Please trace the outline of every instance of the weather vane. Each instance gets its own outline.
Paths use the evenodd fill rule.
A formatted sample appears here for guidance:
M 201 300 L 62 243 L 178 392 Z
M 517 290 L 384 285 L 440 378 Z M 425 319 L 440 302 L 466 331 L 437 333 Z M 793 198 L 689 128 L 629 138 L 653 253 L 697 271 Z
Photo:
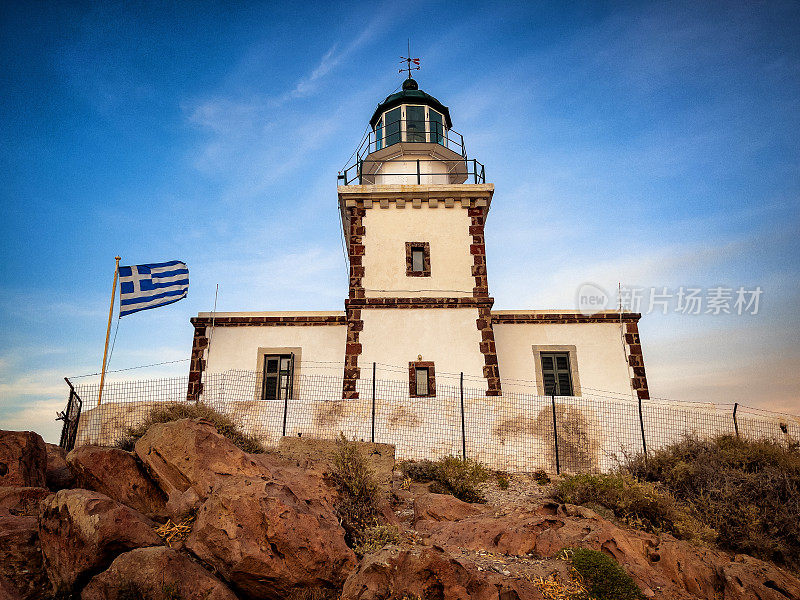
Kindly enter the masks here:
M 401 63 L 404 62 L 406 63 L 406 67 L 400 69 L 399 72 L 408 71 L 408 78 L 411 79 L 411 70 L 420 70 L 420 58 L 411 58 L 410 47 L 410 39 L 408 45 L 408 57 L 401 57 Z

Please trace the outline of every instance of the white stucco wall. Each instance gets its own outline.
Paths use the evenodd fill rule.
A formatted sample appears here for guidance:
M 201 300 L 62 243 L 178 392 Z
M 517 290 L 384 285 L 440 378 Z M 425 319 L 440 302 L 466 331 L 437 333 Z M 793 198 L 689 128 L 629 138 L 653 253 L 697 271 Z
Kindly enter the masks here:
M 620 325 L 615 323 L 582 323 L 578 324 L 494 324 L 493 326 L 503 391 L 522 391 L 535 394 L 536 371 L 532 345 L 572 345 L 576 347 L 578 374 L 583 395 L 601 394 L 601 390 L 627 395 L 632 395 L 631 381 L 625 348 L 621 338 Z M 531 383 L 515 382 L 509 380 L 523 380 Z
M 441 309 L 364 309 L 361 313 L 364 326 L 359 339 L 363 350 L 358 362 L 364 378 L 374 362 L 386 365 L 398 366 L 396 374 L 386 370 L 379 373 L 380 378 L 408 380 L 408 362 L 417 360 L 418 355 L 422 355 L 424 361 L 434 361 L 437 383 L 457 384 L 457 374 L 461 372 L 476 379 L 471 380 L 469 387 L 486 390 L 486 381 L 482 378 L 484 361 L 479 346 L 482 337 L 476 326 L 477 308 Z
M 474 260 L 470 253 L 471 237 L 468 232 L 471 220 L 466 209 L 457 203 L 452 208 L 446 208 L 444 202 L 438 202 L 436 208 L 431 208 L 429 203 L 423 201 L 420 208 L 414 208 L 411 203 L 406 203 L 404 208 L 397 208 L 396 203 L 390 203 L 387 208 L 374 207 L 366 211 L 363 221 L 365 232 L 363 239 L 365 255 L 362 261 L 366 272 L 362 281 L 367 297 L 419 296 L 426 297 L 462 297 L 471 295 L 475 282 L 471 269 Z M 410 277 L 406 275 L 406 242 L 430 242 L 431 277 Z
M 207 328 L 207 336 L 211 336 L 210 351 L 206 353 L 207 361 L 206 372 L 215 373 L 233 369 L 249 371 L 256 371 L 258 367 L 258 348 L 302 348 L 302 354 L 296 369 L 296 374 L 341 376 L 344 362 L 344 351 L 346 339 L 346 325 L 296 325 L 242 326 L 229 327 L 219 326 Z M 343 316 L 344 312 L 283 312 L 281 313 L 229 313 L 242 316 L 259 315 L 291 316 L 295 315 L 308 316 Z

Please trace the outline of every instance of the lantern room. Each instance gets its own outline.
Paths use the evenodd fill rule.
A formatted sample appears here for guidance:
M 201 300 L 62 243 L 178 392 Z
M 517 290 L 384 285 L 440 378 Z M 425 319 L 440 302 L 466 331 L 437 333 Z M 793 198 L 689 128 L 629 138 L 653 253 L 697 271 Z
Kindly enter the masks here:
M 441 184 L 485 183 L 484 167 L 476 159 L 468 159 L 462 135 L 453 130 L 449 109 L 434 97 L 419 89 L 417 82 L 410 77 L 404 81 L 401 91 L 390 95 L 378 105 L 370 121 L 370 129 L 354 155 L 356 160 L 339 174 L 339 185 Z

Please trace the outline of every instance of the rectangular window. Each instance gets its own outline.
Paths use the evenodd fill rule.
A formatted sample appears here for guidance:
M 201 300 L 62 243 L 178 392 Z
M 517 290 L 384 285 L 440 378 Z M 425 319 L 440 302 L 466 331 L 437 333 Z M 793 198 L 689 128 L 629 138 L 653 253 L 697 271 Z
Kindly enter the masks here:
M 284 399 L 292 397 L 292 392 L 294 365 L 294 354 L 286 354 L 284 355 L 265 355 L 264 359 L 262 393 L 262 399 Z
M 424 265 L 424 248 L 412 248 L 412 271 L 419 272 L 423 271 Z
M 423 397 L 428 396 L 428 368 L 418 367 L 416 370 L 416 395 Z
M 443 133 L 442 116 L 441 114 L 429 108 L 430 120 L 431 142 L 445 145 L 444 137 Z
M 406 242 L 406 275 L 412 277 L 427 277 L 431 276 L 430 250 L 430 246 L 429 242 Z
M 385 129 L 386 133 L 385 138 L 385 145 L 389 146 L 400 142 L 401 109 L 399 107 L 388 111 L 385 115 Z
M 383 148 L 383 119 L 380 119 L 377 125 L 376 132 L 376 151 Z
M 541 362 L 544 391 L 546 395 L 573 396 L 573 390 L 569 359 L 569 353 L 541 353 Z
M 409 363 L 409 392 L 411 397 L 433 397 L 436 395 L 435 386 L 435 378 L 434 363 L 430 361 L 417 361 Z
M 406 141 L 411 142 L 426 142 L 425 114 L 425 106 L 406 106 Z

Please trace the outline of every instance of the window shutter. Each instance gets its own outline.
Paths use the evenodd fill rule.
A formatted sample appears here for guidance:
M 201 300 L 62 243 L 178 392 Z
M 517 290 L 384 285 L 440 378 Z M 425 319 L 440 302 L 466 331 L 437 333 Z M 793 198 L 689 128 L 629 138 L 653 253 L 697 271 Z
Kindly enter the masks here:
M 573 396 L 571 373 L 568 353 L 542 353 L 541 358 L 544 392 L 548 395 Z

